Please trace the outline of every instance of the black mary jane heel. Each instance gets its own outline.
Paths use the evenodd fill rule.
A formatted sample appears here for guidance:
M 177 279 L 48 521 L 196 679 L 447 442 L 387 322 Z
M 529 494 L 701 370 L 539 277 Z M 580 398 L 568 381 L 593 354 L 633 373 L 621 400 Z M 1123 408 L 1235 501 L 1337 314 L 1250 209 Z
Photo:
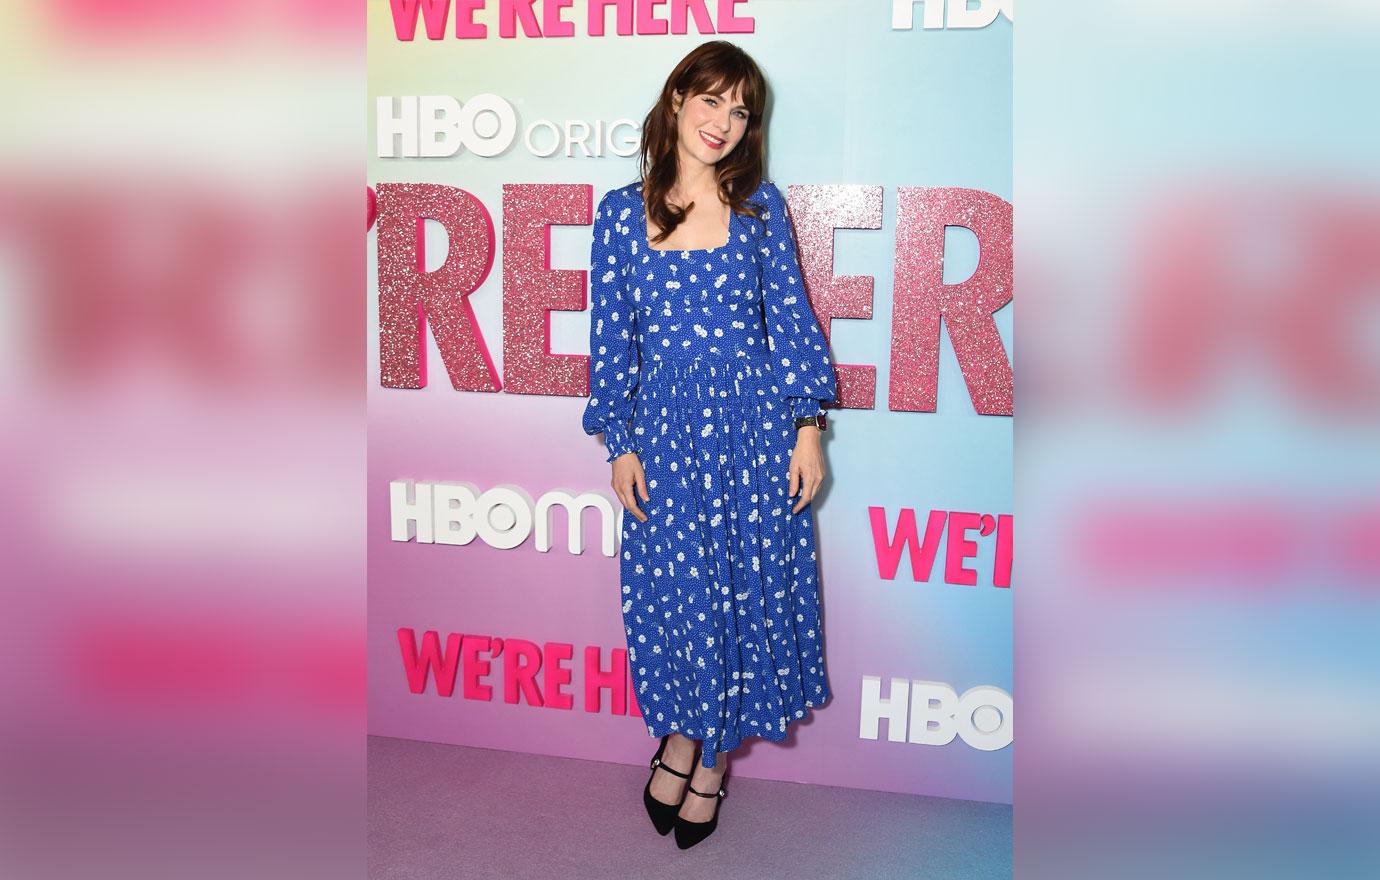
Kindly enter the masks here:
M 656 771 L 660 769 L 675 776 L 690 780 L 690 774 L 679 772 L 660 761 L 669 735 L 661 738 L 661 743 L 650 764 L 652 773 L 644 789 L 644 804 L 651 820 L 658 833 L 663 836 L 669 833 L 677 824 L 676 818 L 680 806 L 684 799 L 684 793 L 676 804 L 666 804 L 656 800 L 651 794 L 650 787 Z
M 716 799 L 713 817 L 708 822 L 691 822 L 676 816 L 674 826 L 676 844 L 681 849 L 687 849 L 699 843 L 712 834 L 717 826 L 720 804 L 726 793 L 722 779 L 716 793 L 703 793 L 688 785 L 688 792 L 704 798 Z

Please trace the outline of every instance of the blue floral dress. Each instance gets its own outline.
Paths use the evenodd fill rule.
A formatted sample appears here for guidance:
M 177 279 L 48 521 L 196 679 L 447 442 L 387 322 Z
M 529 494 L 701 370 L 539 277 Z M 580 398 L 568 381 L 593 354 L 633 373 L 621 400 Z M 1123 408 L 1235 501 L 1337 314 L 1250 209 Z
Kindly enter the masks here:
M 776 184 L 764 180 L 749 199 L 762 207 L 759 220 L 732 213 L 727 243 L 708 249 L 657 250 L 649 247 L 641 181 L 607 192 L 596 209 L 591 260 L 590 396 L 582 418 L 586 434 L 604 433 L 609 461 L 635 451 L 644 469 L 650 501 L 637 500 L 648 521 L 622 514 L 620 564 L 622 609 L 636 699 L 653 738 L 675 731 L 703 743 L 702 765 L 713 768 L 717 752 L 731 751 L 750 735 L 783 741 L 789 723 L 829 697 L 821 644 L 816 548 L 812 504 L 793 514 L 787 474 L 796 438 L 795 417 L 822 413 L 821 402 L 836 400 L 836 377 L 823 333 L 807 299 L 786 204 Z

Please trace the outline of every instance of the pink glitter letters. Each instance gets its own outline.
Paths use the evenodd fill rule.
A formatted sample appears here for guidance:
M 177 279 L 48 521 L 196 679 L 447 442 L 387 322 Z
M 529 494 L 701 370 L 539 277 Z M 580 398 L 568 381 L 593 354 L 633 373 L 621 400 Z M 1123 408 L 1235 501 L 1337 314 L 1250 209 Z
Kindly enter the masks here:
M 553 354 L 550 349 L 550 312 L 554 310 L 584 311 L 587 307 L 587 270 L 551 270 L 550 265 L 550 225 L 555 224 L 588 225 L 593 213 L 593 187 L 587 184 L 506 184 L 503 188 L 503 327 L 504 379 L 507 392 L 554 395 L 588 396 L 588 355 Z
M 834 229 L 881 229 L 883 188 L 879 186 L 791 185 L 788 189 L 789 209 L 798 241 L 803 274 L 810 301 L 826 340 L 830 337 L 832 318 L 872 319 L 873 276 L 834 276 Z M 839 395 L 838 407 L 869 409 L 875 408 L 876 367 L 868 364 L 836 364 L 835 369 Z
M 379 341 L 381 385 L 391 388 L 420 388 L 426 385 L 423 332 L 429 321 L 455 390 L 499 391 L 501 384 L 467 299 L 489 275 L 495 250 L 494 231 L 490 216 L 480 201 L 462 189 L 436 184 L 385 183 L 377 186 Z M 441 223 L 449 238 L 449 251 L 443 266 L 432 272 L 425 271 L 423 227 L 426 218 Z
M 937 405 L 940 318 L 944 319 L 976 412 L 986 415 L 1013 415 L 1013 371 L 992 314 L 1012 300 L 1012 205 L 996 195 L 972 189 L 903 187 L 899 191 L 889 401 L 890 410 L 935 412 Z M 945 226 L 962 226 L 975 232 L 981 252 L 977 268 L 969 279 L 957 284 L 943 284 L 943 254 Z

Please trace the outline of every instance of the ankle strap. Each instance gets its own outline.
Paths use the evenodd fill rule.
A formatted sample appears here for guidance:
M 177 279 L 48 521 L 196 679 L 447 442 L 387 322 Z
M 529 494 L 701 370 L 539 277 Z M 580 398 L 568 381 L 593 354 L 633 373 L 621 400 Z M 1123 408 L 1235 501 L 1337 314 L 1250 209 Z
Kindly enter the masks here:
M 680 772 L 664 764 L 659 757 L 653 757 L 651 764 L 652 770 L 659 769 L 684 779 L 691 779 L 690 774 Z
M 693 785 L 686 786 L 690 792 L 701 797 L 712 799 L 715 798 L 721 798 L 726 795 L 726 791 L 721 786 L 716 793 L 706 794 L 698 791 L 693 788 Z

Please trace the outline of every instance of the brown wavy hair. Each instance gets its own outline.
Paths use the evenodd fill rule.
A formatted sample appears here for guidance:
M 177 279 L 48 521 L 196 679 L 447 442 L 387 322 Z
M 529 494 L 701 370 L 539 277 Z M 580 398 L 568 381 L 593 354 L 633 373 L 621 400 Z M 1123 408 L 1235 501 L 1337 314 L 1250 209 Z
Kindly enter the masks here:
M 745 134 L 733 151 L 716 165 L 719 190 L 734 212 L 760 219 L 759 207 L 745 201 L 762 181 L 765 150 L 763 120 L 767 84 L 760 68 L 744 50 L 725 40 L 704 42 L 684 57 L 670 73 L 656 103 L 643 120 L 640 150 L 640 169 L 647 212 L 661 232 L 651 242 L 664 241 L 684 219 L 694 202 L 681 209 L 670 206 L 667 196 L 678 178 L 678 134 L 671 96 L 680 92 L 684 103 L 696 95 L 729 93 L 740 86 L 742 101 L 749 113 Z

